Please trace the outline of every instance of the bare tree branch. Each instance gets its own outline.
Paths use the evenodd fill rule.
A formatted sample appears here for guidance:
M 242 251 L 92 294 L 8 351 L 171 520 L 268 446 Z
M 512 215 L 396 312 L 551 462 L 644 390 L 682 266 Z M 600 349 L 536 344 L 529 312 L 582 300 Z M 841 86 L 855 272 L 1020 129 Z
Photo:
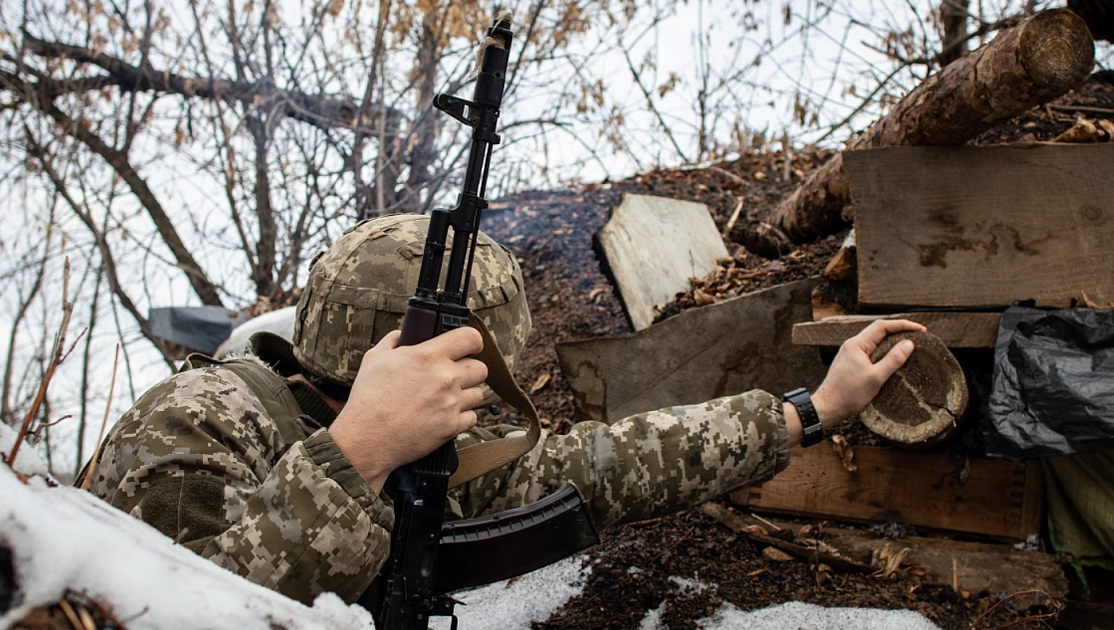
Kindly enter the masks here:
M 174 94 L 191 98 L 216 99 L 254 107 L 262 97 L 264 103 L 275 102 L 281 115 L 322 128 L 360 128 L 374 133 L 370 118 L 359 118 L 360 104 L 348 99 L 340 99 L 323 94 L 310 94 L 297 90 L 278 89 L 270 80 L 247 81 L 185 76 L 152 67 L 149 63 L 137 67 L 111 55 L 59 42 L 49 42 L 25 33 L 26 50 L 44 59 L 64 59 L 83 64 L 92 64 L 108 73 L 102 77 L 85 78 L 75 83 L 72 90 L 69 82 L 49 81 L 49 87 L 42 94 L 59 95 L 75 91 L 87 91 L 93 84 L 99 88 L 114 86 L 126 92 L 139 91 Z M 385 120 L 399 119 L 402 115 L 392 107 L 382 105 L 389 113 Z

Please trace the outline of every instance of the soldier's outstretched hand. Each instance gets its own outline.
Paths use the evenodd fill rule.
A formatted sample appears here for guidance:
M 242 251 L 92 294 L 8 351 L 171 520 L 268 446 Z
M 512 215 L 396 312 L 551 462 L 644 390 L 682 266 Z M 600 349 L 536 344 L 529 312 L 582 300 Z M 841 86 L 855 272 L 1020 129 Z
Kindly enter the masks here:
M 482 350 L 483 340 L 475 329 L 464 327 L 443 334 L 414 346 L 398 346 L 399 334 L 396 330 L 386 336 L 365 354 L 347 402 L 329 430 L 336 444 L 374 490 L 378 492 L 389 473 L 399 466 L 415 461 L 475 425 L 477 417 L 473 409 L 481 404 L 484 396 L 480 386 L 487 377 L 487 366 L 472 357 Z
M 926 331 L 923 325 L 906 320 L 887 320 L 881 319 L 873 322 L 858 334 L 843 343 L 823 382 L 812 397 L 813 403 L 824 426 L 832 426 L 861 411 L 877 394 L 886 380 L 904 364 L 914 350 L 914 343 L 908 340 L 901 342 L 876 363 L 871 360 L 871 355 L 888 335 L 908 331 Z

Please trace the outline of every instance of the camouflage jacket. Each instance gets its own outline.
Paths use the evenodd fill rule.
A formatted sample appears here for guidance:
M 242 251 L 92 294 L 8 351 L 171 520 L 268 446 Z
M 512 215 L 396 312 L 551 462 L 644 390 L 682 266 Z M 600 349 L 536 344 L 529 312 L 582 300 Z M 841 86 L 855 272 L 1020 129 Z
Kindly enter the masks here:
M 389 498 L 373 493 L 333 442 L 326 428 L 336 416 L 304 382 L 276 379 L 275 400 L 296 401 L 297 417 L 283 426 L 273 420 L 273 401 L 263 401 L 239 370 L 212 364 L 180 372 L 146 392 L 111 431 L 94 473 L 91 491 L 214 562 L 253 581 L 309 604 L 320 592 L 333 591 L 350 603 L 363 593 L 387 557 L 394 516 Z M 666 514 L 713 498 L 730 490 L 769 479 L 788 464 L 787 435 L 779 398 L 758 390 L 699 404 L 674 407 L 629 417 L 610 426 L 599 422 L 578 422 L 566 436 L 544 433 L 535 448 L 519 460 L 451 491 L 451 504 L 456 517 L 493 513 L 533 502 L 572 482 L 581 490 L 598 525 L 602 527 Z M 255 343 L 255 353 L 280 375 L 292 375 L 296 367 L 289 346 L 272 337 L 267 343 Z M 474 429 L 458 437 L 458 447 L 523 430 L 512 425 Z

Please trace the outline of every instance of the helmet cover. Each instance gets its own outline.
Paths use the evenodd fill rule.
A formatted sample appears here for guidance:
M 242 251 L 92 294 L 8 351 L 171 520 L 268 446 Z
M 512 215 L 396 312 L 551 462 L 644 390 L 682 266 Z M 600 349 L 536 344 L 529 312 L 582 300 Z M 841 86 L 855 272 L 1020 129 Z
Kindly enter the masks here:
M 340 386 L 351 387 L 364 354 L 388 333 L 399 328 L 409 299 L 416 289 L 428 225 L 428 217 L 419 215 L 391 215 L 363 221 L 350 228 L 327 250 L 317 255 L 311 263 L 309 277 L 298 304 L 292 341 L 295 357 L 310 374 Z M 495 339 L 508 366 L 512 371 L 529 332 L 531 324 L 520 267 L 512 253 L 481 232 L 478 239 L 468 292 L 468 306 L 484 323 Z M 441 278 L 442 284 L 448 265 L 448 249 Z M 451 229 L 447 247 L 452 247 Z

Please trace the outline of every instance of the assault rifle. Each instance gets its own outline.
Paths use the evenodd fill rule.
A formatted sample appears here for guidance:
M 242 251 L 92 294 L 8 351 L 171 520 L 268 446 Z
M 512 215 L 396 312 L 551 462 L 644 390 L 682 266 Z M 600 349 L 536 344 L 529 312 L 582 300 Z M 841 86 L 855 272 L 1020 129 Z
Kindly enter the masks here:
M 396 515 L 389 559 L 359 603 L 371 611 L 379 630 L 427 629 L 430 616 L 451 616 L 453 630 L 457 628 L 452 591 L 509 578 L 540 568 L 598 542 L 598 536 L 578 489 L 572 485 L 534 504 L 485 517 L 443 523 L 450 478 L 471 449 L 458 453 L 452 440 L 425 457 L 392 472 L 385 487 L 393 501 Z M 509 19 L 499 18 L 487 32 L 472 102 L 445 94 L 436 95 L 434 106 L 473 129 L 463 188 L 453 209 L 435 209 L 431 215 L 417 287 L 404 315 L 400 345 L 415 345 L 447 331 L 470 324 L 471 312 L 467 305 L 468 287 L 482 212 L 488 205 L 484 195 L 493 146 L 501 141 L 495 129 L 501 105 L 512 35 Z M 489 374 L 488 384 L 506 400 L 525 399 L 534 425 L 529 433 L 537 440 L 536 413 L 504 367 L 512 392 L 505 394 Z M 476 458 L 471 458 L 469 479 L 511 460 L 474 466 Z M 450 228 L 454 231 L 444 284 L 439 288 Z M 485 353 L 495 343 L 485 334 Z

